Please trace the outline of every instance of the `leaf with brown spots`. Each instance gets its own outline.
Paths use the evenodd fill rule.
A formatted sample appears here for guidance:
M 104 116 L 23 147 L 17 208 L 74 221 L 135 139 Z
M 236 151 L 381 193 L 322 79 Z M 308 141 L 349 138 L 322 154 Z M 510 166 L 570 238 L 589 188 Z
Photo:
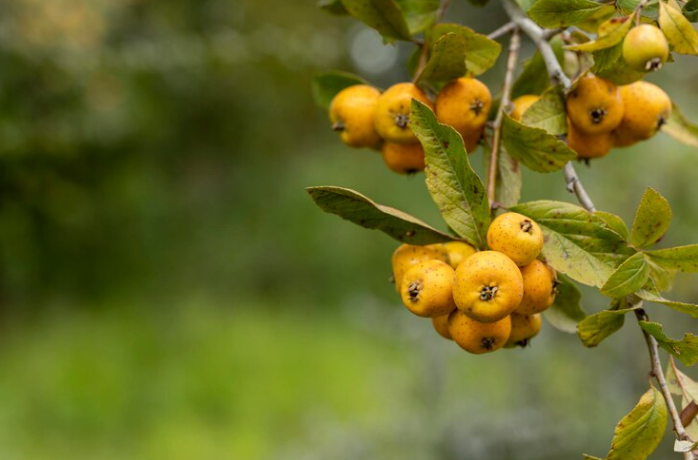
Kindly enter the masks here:
M 307 191 L 318 206 L 326 212 L 335 214 L 365 228 L 379 230 L 401 242 L 416 245 L 421 245 L 452 241 L 455 239 L 433 228 L 416 218 L 396 209 L 378 204 L 358 192 L 346 188 L 326 186 L 308 187 Z
M 412 100 L 411 125 L 414 132 L 421 142 L 425 152 L 426 169 L 425 170 L 427 187 L 447 224 L 461 237 L 477 248 L 483 249 L 486 244 L 486 234 L 490 220 L 490 210 L 485 187 L 471 166 L 461 136 L 451 127 L 438 122 L 433 111 L 419 101 Z
M 502 143 L 510 156 L 532 170 L 543 173 L 547 173 L 557 171 L 564 167 L 567 162 L 577 157 L 576 153 L 555 136 L 540 128 L 525 125 L 513 119 L 505 113 L 502 134 Z
M 657 250 L 647 251 L 646 254 L 655 262 L 665 268 L 688 273 L 698 273 L 698 244 L 684 246 Z
M 643 330 L 655 338 L 660 346 L 678 359 L 686 366 L 692 366 L 698 362 L 698 337 L 690 333 L 686 333 L 683 339 L 679 340 L 668 337 L 663 331 L 663 327 L 660 323 L 645 321 L 640 321 L 640 325 Z
M 607 280 L 619 265 L 635 253 L 618 233 L 609 228 L 604 220 L 576 205 L 563 202 L 542 200 L 533 202 L 524 203 L 510 209 L 534 220 L 540 226 L 544 236 L 542 255 L 548 263 L 556 270 L 583 284 L 600 287 L 604 285 Z

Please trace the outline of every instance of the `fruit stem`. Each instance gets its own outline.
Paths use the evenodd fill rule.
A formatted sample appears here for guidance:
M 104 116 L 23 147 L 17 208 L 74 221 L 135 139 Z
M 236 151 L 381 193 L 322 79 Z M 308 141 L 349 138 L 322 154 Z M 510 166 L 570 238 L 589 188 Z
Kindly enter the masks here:
M 504 115 L 509 109 L 515 71 L 521 42 L 519 29 L 517 27 L 513 29 L 510 41 L 507 66 L 501 100 L 496 119 L 493 128 L 493 138 L 488 175 L 488 199 L 491 210 L 496 200 L 496 182 L 498 167 L 498 159 L 502 136 L 502 128 L 504 119 Z

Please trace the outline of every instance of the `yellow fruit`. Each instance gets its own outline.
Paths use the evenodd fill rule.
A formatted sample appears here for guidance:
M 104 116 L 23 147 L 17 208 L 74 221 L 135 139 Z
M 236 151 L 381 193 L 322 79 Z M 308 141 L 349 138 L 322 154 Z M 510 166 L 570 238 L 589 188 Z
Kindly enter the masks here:
M 484 131 L 484 127 L 479 130 L 472 133 L 466 136 L 462 135 L 464 143 L 465 148 L 467 153 L 472 153 L 476 150 L 479 145 Z
M 539 256 L 543 246 L 543 235 L 541 230 L 537 223 L 527 217 L 517 213 L 507 212 L 497 217 L 491 224 L 488 230 L 487 237 L 488 245 L 491 250 L 500 252 L 506 255 L 518 266 L 523 266 L 528 264 Z
M 507 348 L 512 348 L 516 346 L 524 347 L 528 345 L 529 341 L 539 333 L 542 325 L 542 322 L 540 314 L 530 315 L 511 314 L 511 334 L 505 346 Z
M 365 147 L 376 148 L 381 144 L 381 139 L 374 125 L 374 115 L 376 106 L 380 93 L 377 89 L 366 85 L 355 85 L 344 89 L 335 96 L 330 105 L 329 116 L 333 129 L 339 133 L 342 140 L 347 146 L 358 148 Z
M 434 317 L 432 319 L 432 323 L 433 327 L 439 335 L 440 335 L 444 338 L 449 340 L 453 340 L 449 330 L 448 324 L 449 320 L 450 313 L 445 315 Z
M 464 242 L 454 241 L 455 242 L 444 243 L 444 247 L 448 254 L 448 263 L 455 269 L 467 258 L 472 255 L 476 253 L 476 249 L 472 246 Z
M 521 268 L 523 279 L 524 293 L 522 301 L 516 309 L 515 313 L 521 315 L 530 315 L 543 312 L 551 306 L 555 300 L 556 288 L 555 273 L 543 261 L 535 260 L 529 264 Z
M 453 291 L 453 295 L 456 306 L 468 316 L 480 322 L 490 323 L 498 321 L 507 316 L 519 305 L 523 297 L 523 279 L 520 271 L 513 261 L 502 253 L 491 251 L 476 252 L 466 259 L 457 269 Z
M 403 244 L 395 250 L 392 256 L 392 267 L 396 290 L 401 293 L 401 283 L 404 275 L 409 269 L 418 264 L 430 260 L 439 260 L 445 262 L 448 260 L 448 254 L 441 244 L 422 246 Z
M 425 159 L 423 149 L 421 143 L 409 144 L 385 143 L 382 148 L 382 156 L 385 163 L 391 171 L 401 174 L 412 174 L 424 170 L 425 166 Z
M 633 69 L 642 72 L 656 71 L 660 69 L 667 60 L 669 56 L 669 45 L 662 31 L 656 26 L 649 24 L 643 24 L 631 29 L 625 37 L 623 43 L 622 49 L 624 61 Z
M 473 146 L 474 138 L 479 139 L 487 120 L 491 106 L 491 95 L 489 89 L 481 82 L 473 78 L 460 78 L 450 82 L 438 93 L 435 105 L 436 116 L 440 122 L 451 126 L 459 132 L 463 138 L 470 141 L 465 143 L 468 152 L 475 150 L 467 145 Z
M 404 304 L 413 314 L 424 317 L 431 317 L 442 316 L 449 313 L 455 309 L 452 290 L 454 281 L 455 272 L 451 266 L 444 262 L 437 260 L 422 262 L 409 269 L 405 274 L 401 284 L 401 296 Z
M 536 95 L 524 95 L 517 98 L 512 102 L 514 107 L 510 114 L 513 119 L 517 121 L 521 121 L 524 113 L 531 105 L 538 101 L 540 97 Z
M 620 92 L 616 85 L 609 81 L 593 76 L 587 75 L 581 79 L 573 91 L 568 95 L 566 104 L 568 116 L 579 131 L 589 134 L 609 133 L 619 125 L 623 116 L 624 108 Z
M 453 339 L 460 347 L 469 352 L 475 354 L 481 354 L 495 351 L 505 345 L 509 338 L 511 331 L 511 318 L 507 316 L 495 322 L 487 323 L 479 322 L 469 317 L 462 311 L 456 310 L 449 316 L 449 331 Z
M 568 119 L 568 131 L 567 136 L 568 146 L 578 154 L 578 158 L 589 159 L 604 157 L 609 153 L 614 144 L 614 138 L 612 133 L 591 134 L 587 134 L 579 131 Z
M 672 108 L 672 102 L 666 93 L 660 88 L 654 84 L 642 81 L 638 81 L 632 84 L 620 87 L 621 96 L 626 109 L 622 121 L 614 132 L 615 146 L 626 146 L 631 145 L 638 141 L 645 140 L 653 137 L 670 115 Z
M 409 125 L 411 106 L 412 99 L 416 99 L 433 109 L 433 105 L 424 92 L 415 85 L 411 83 L 399 83 L 394 85 L 384 92 L 378 99 L 375 110 L 375 128 L 378 133 L 385 141 L 393 143 L 405 144 L 416 143 L 417 139 Z

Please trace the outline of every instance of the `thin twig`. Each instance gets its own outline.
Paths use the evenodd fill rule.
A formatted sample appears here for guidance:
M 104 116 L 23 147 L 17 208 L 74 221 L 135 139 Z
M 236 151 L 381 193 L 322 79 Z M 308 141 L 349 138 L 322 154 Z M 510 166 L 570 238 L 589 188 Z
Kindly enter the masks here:
M 420 53 L 417 68 L 413 77 L 412 83 L 416 83 L 420 79 L 428 61 L 429 47 L 427 43 L 423 42 L 420 46 Z
M 550 44 L 545 37 L 545 31 L 534 22 L 526 16 L 516 3 L 512 0 L 503 0 L 503 5 L 506 11 L 509 16 L 537 46 L 544 60 L 553 84 L 560 83 L 566 91 L 571 87 L 571 81 L 564 73 Z
M 567 189 L 570 193 L 574 193 L 582 206 L 588 211 L 592 213 L 596 211 L 595 205 L 587 193 L 582 183 L 577 174 L 573 164 L 568 161 L 563 170 L 564 175 L 567 185 Z
M 501 100 L 500 104 L 493 128 L 493 138 L 488 175 L 488 198 L 490 207 L 496 202 L 496 180 L 498 165 L 498 158 L 501 142 L 504 115 L 507 111 L 510 104 L 511 93 L 521 40 L 518 28 L 515 28 L 512 34 L 509 47 L 509 52 L 505 77 Z
M 436 22 L 441 22 L 443 19 L 452 2 L 452 0 L 443 0 L 443 1 L 439 9 L 437 14 L 437 18 Z
M 501 37 L 513 31 L 517 26 L 512 20 L 487 35 L 487 37 L 493 40 Z
M 559 28 L 557 29 L 547 29 L 543 31 L 542 35 L 543 39 L 549 41 L 553 38 L 561 33 L 565 32 L 568 29 L 564 28 Z
M 665 401 L 674 426 L 674 430 L 679 440 L 693 442 L 687 434 L 681 421 L 680 415 L 677 409 L 671 393 L 668 387 L 659 355 L 658 344 L 655 338 L 642 329 L 643 334 L 650 354 L 651 368 L 651 373 L 659 385 L 662 394 Z M 637 309 L 635 314 L 638 321 L 649 321 L 649 316 L 641 309 Z M 684 454 L 684 460 L 693 460 L 693 454 L 689 452 Z

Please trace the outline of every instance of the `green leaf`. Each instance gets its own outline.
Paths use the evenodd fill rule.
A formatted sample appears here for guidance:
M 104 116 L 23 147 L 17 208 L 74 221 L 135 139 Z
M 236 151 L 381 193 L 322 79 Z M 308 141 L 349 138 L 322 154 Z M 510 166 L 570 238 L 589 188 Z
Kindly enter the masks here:
M 666 403 L 659 391 L 652 387 L 642 396 L 634 409 L 619 422 L 615 429 L 610 451 L 605 460 L 645 460 L 656 448 L 662 439 L 666 428 L 668 416 Z
M 638 253 L 624 261 L 609 278 L 601 289 L 601 293 L 610 297 L 618 299 L 631 294 L 641 289 L 648 281 L 650 274 L 650 269 L 642 253 Z
M 623 327 L 626 314 L 633 311 L 637 308 L 629 308 L 631 309 L 611 310 L 605 310 L 595 314 L 588 316 L 577 325 L 577 333 L 584 346 L 592 348 L 597 346 L 608 337 Z
M 686 120 L 679 108 L 676 104 L 672 104 L 672 111 L 670 116 L 666 122 L 662 125 L 661 130 L 680 142 L 693 147 L 698 147 L 698 126 L 695 125 Z
M 615 17 L 608 20 L 599 27 L 597 39 L 584 43 L 567 46 L 567 49 L 577 51 L 585 52 L 589 53 L 609 48 L 621 43 L 632 26 L 635 15 L 634 12 L 632 15 L 624 17 Z
M 698 273 L 698 244 L 684 246 L 657 250 L 647 251 L 646 253 L 653 261 L 666 268 L 688 273 Z
M 512 100 L 526 94 L 541 95 L 550 85 L 550 81 L 545 62 L 538 51 L 523 65 L 523 71 L 514 83 L 512 90 Z M 550 41 L 558 61 L 561 62 L 564 56 L 563 43 L 558 37 Z
M 349 73 L 340 71 L 327 71 L 317 73 L 314 77 L 312 83 L 312 90 L 315 101 L 318 105 L 324 108 L 329 109 L 332 99 L 342 90 L 348 87 L 361 84 L 368 84 L 366 81 L 359 77 Z
M 380 230 L 395 239 L 402 242 L 415 245 L 423 245 L 451 241 L 455 239 L 433 228 L 416 218 L 396 209 L 378 204 L 358 192 L 345 188 L 329 186 L 307 187 L 307 191 L 315 202 L 323 211 L 337 215 L 365 228 Z
M 658 292 L 663 292 L 671 289 L 677 271 L 663 267 L 655 262 L 650 258 L 646 256 L 646 261 L 650 268 L 650 278 L 652 282 L 656 287 Z
M 540 128 L 527 126 L 514 120 L 509 115 L 504 114 L 502 133 L 502 142 L 508 153 L 515 159 L 534 171 L 545 173 L 559 170 L 569 161 L 576 158 L 577 154 L 555 136 Z
M 576 333 L 578 323 L 586 318 L 586 314 L 581 305 L 581 293 L 575 284 L 568 278 L 563 275 L 558 275 L 557 293 L 553 305 L 543 313 L 547 321 L 557 329 L 569 333 Z
M 522 181 L 522 177 L 521 168 L 518 162 L 509 155 L 504 148 L 500 148 L 498 163 L 498 177 L 496 185 L 496 201 L 508 208 L 517 205 L 521 197 Z
M 609 228 L 617 233 L 626 240 L 629 238 L 629 231 L 624 221 L 618 216 L 614 214 L 608 212 L 600 211 L 595 211 L 594 214 L 595 215 L 603 220 Z
M 501 52 L 501 45 L 497 42 L 467 27 L 456 24 L 443 23 L 435 26 L 429 34 L 429 40 L 433 42 L 437 40 L 440 36 L 450 33 L 454 33 L 459 35 L 465 40 L 465 60 L 468 73 L 476 76 L 480 75 L 490 69 L 496 62 Z
M 604 78 L 618 85 L 626 85 L 640 80 L 644 78 L 645 72 L 639 72 L 629 67 L 622 57 L 622 43 L 614 47 L 594 53 L 595 64 L 592 70 L 596 75 Z
M 646 301 L 660 304 L 666 306 L 682 313 L 687 314 L 695 318 L 698 318 L 698 305 L 687 303 L 669 300 L 663 297 L 653 285 L 652 287 L 644 289 L 634 293 L 640 298 Z
M 611 70 L 619 65 L 619 62 L 624 65 L 626 64 L 622 60 L 622 42 L 614 46 L 594 52 L 593 55 L 594 64 L 591 70 L 595 73 L 603 72 Z
M 420 32 L 424 31 L 435 23 L 440 5 L 439 0 L 396 0 L 404 14 L 409 30 L 413 35 Z
M 341 0 L 319 0 L 318 3 L 318 7 L 331 14 L 336 15 L 347 15 L 349 14 L 343 4 Z
M 583 460 L 604 460 L 604 459 L 586 454 L 583 454 Z
M 411 40 L 411 36 L 408 25 L 403 13 L 398 4 L 395 0 L 342 0 L 343 5 L 350 15 L 363 22 L 370 27 L 376 30 L 383 36 L 389 39 L 407 40 Z
M 642 198 L 636 213 L 630 236 L 630 242 L 637 247 L 645 247 L 650 246 L 658 242 L 665 233 L 669 226 L 672 218 L 672 212 L 668 201 L 660 194 L 655 190 L 651 188 L 647 188 Z
M 694 55 L 698 55 L 698 34 L 689 21 L 680 10 L 669 4 L 659 2 L 660 11 L 659 16 L 659 24 L 674 52 L 681 54 Z
M 672 339 L 665 335 L 663 331 L 663 327 L 660 323 L 645 321 L 640 321 L 640 325 L 643 330 L 655 338 L 660 346 L 672 355 L 677 358 L 686 366 L 692 366 L 698 362 L 698 336 L 695 336 L 691 333 L 685 333 L 684 338 L 680 340 Z
M 692 22 L 698 22 L 698 0 L 691 0 L 685 4 L 684 3 L 683 9 L 683 13 L 686 18 L 687 19 Z
M 426 164 L 425 174 L 427 187 L 447 224 L 460 236 L 477 248 L 484 248 L 486 244 L 486 234 L 490 219 L 490 211 L 485 187 L 470 165 L 461 136 L 452 127 L 438 123 L 433 111 L 418 101 L 412 100 L 411 125 L 414 132 L 424 147 Z
M 604 285 L 617 266 L 634 253 L 617 233 L 608 228 L 603 220 L 580 207 L 572 204 L 554 201 L 535 201 L 518 205 L 510 209 L 534 220 L 541 227 L 545 241 L 542 254 L 546 261 L 556 270 L 583 284 L 600 287 Z
M 616 7 L 624 13 L 629 14 L 635 11 L 639 5 L 642 0 L 616 0 L 615 3 Z M 644 5 L 642 10 L 643 16 L 649 16 L 648 12 L 655 17 L 658 9 L 657 0 L 651 0 Z
M 567 127 L 564 92 L 559 85 L 545 91 L 540 98 L 525 111 L 521 121 L 525 125 L 542 129 L 553 135 L 561 135 L 567 133 Z
M 464 39 L 461 35 L 454 33 L 447 33 L 439 38 L 435 43 L 432 48 L 429 60 L 423 71 L 418 77 L 418 81 L 442 81 L 451 80 L 462 76 L 466 73 L 465 50 L 466 44 Z
M 558 28 L 571 26 L 583 21 L 604 7 L 604 5 L 588 0 L 538 0 L 528 11 L 529 16 L 542 27 L 547 28 Z

